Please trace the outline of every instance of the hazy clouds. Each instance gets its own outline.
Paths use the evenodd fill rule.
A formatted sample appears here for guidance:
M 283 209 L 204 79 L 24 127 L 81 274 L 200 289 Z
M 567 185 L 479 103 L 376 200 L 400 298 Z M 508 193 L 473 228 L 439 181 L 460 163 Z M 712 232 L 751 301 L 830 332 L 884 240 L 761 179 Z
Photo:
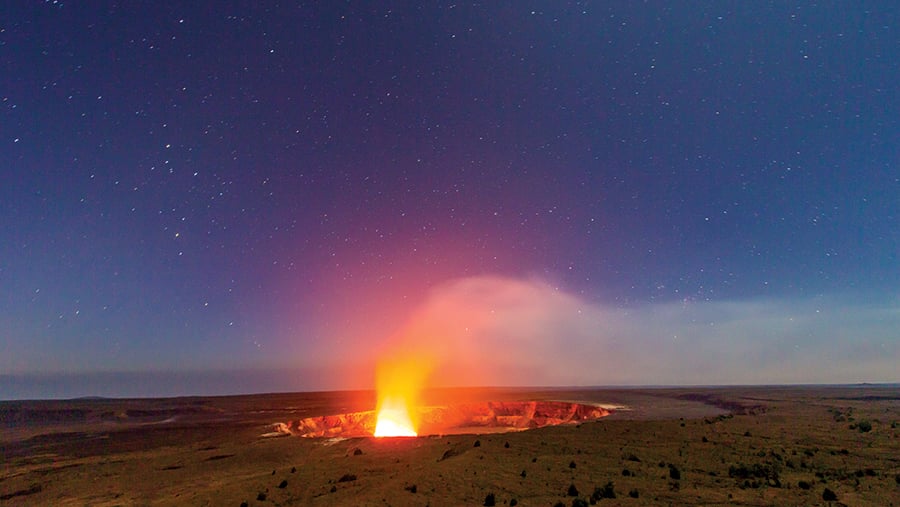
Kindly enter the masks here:
M 838 296 L 724 301 L 692 301 L 617 307 L 589 302 L 540 280 L 485 276 L 457 279 L 435 287 L 393 336 L 379 336 L 364 332 L 342 338 L 339 346 L 325 347 L 305 354 L 302 361 L 271 366 L 247 365 L 238 370 L 176 369 L 26 373 L 0 376 L 0 398 L 103 396 L 170 396 L 372 388 L 375 383 L 375 370 L 378 360 L 401 356 L 430 371 L 429 384 L 447 386 L 518 386 L 825 383 L 889 382 L 900 381 L 900 304 L 896 297 L 871 300 Z
M 425 355 L 434 360 L 433 382 L 440 385 L 551 385 L 801 383 L 894 382 L 898 380 L 900 309 L 896 299 L 876 304 L 836 297 L 653 304 L 619 308 L 590 303 L 541 281 L 493 277 L 462 278 L 437 287 L 385 349 Z

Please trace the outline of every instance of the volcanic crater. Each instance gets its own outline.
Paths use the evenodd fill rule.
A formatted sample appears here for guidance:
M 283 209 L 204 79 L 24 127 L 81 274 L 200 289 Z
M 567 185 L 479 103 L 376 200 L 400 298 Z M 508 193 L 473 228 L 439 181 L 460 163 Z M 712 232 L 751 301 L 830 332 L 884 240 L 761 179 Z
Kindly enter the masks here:
M 477 434 L 519 431 L 564 424 L 573 424 L 603 418 L 611 413 L 609 409 L 590 404 L 555 401 L 503 401 L 423 407 L 418 410 L 418 435 Z M 377 416 L 374 410 L 333 415 L 310 417 L 275 425 L 279 433 L 311 438 L 338 438 L 371 437 L 375 429 Z

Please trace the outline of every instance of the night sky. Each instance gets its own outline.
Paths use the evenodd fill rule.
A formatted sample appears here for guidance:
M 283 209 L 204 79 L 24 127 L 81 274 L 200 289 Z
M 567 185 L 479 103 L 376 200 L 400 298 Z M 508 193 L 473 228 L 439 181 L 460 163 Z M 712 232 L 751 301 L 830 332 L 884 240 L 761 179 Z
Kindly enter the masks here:
M 371 387 L 375 358 L 401 343 L 441 342 L 444 360 L 435 385 L 574 385 L 900 382 L 900 18 L 896 2 L 423 2 L 225 2 L 2 2 L 0 21 L 0 398 L 216 394 Z

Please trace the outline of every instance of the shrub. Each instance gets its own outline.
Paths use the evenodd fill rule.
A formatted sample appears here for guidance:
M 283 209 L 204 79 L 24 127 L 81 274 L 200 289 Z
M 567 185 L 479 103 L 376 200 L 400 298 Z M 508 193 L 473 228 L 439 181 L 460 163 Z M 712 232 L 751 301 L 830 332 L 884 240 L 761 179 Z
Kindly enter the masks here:
M 777 464 L 756 464 L 748 465 L 741 463 L 737 466 L 733 465 L 729 467 L 729 476 L 740 479 L 755 478 L 765 479 L 768 485 L 774 487 L 781 487 L 779 472 L 780 466 Z
M 474 443 L 473 447 L 480 447 L 481 445 L 481 444 L 480 440 L 476 440 Z
M 345 474 L 339 478 L 338 480 L 339 484 L 341 482 L 346 482 L 353 481 L 357 480 L 357 476 L 353 474 Z
M 567 490 L 567 495 L 575 497 L 579 495 L 579 492 L 577 488 L 574 484 L 570 484 L 570 485 Z
M 263 492 L 259 492 L 257 496 L 257 501 L 265 501 L 267 497 L 267 495 Z
M 634 498 L 639 498 L 639 493 L 637 489 L 631 489 L 628 494 L 629 497 Z
M 405 490 L 410 492 L 411 493 L 417 493 L 417 485 L 413 484 L 414 485 L 407 486 L 404 488 Z
M 286 480 L 282 480 L 280 484 L 279 482 L 278 488 L 282 489 L 286 488 L 288 483 L 287 482 Z
M 518 502 L 517 499 L 513 498 L 512 498 L 509 503 L 510 507 L 514 507 L 517 506 Z
M 824 501 L 835 501 L 837 500 L 837 496 L 834 491 L 828 488 L 825 488 L 822 493 L 822 497 Z
M 809 482 L 802 480 L 801 479 L 798 483 L 798 487 L 803 490 L 807 490 L 811 489 L 811 485 Z
M 588 507 L 588 502 L 585 500 L 581 498 L 574 498 L 571 505 L 573 507 Z
M 868 432 L 872 430 L 872 425 L 870 421 L 866 420 L 861 420 L 857 425 L 858 430 L 862 433 L 864 433 Z
M 486 507 L 492 507 L 496 505 L 496 502 L 494 493 L 488 493 L 485 498 L 484 501 L 483 505 Z
M 616 498 L 616 494 L 614 490 L 614 484 L 611 482 L 609 482 L 601 488 L 599 487 L 595 488 L 593 492 L 590 497 L 591 501 L 595 502 L 605 498 L 613 499 Z
M 681 478 L 680 470 L 674 465 L 672 464 L 668 464 L 669 470 L 669 475 L 671 479 L 676 480 L 680 480 Z
M 577 467 L 576 463 L 573 461 L 571 461 L 568 467 L 573 469 Z

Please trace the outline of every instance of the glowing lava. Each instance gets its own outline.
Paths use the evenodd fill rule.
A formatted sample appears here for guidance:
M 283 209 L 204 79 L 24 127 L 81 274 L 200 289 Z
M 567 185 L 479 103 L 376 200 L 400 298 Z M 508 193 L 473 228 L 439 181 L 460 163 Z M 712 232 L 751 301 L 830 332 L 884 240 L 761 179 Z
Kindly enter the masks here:
M 379 362 L 376 383 L 378 399 L 376 410 L 376 425 L 373 433 L 375 437 L 413 437 L 418 435 L 419 398 L 429 371 L 429 361 L 408 356 Z
M 417 433 L 410 414 L 410 408 L 402 399 L 390 398 L 386 398 L 378 412 L 376 426 L 374 432 L 374 437 L 416 437 Z

